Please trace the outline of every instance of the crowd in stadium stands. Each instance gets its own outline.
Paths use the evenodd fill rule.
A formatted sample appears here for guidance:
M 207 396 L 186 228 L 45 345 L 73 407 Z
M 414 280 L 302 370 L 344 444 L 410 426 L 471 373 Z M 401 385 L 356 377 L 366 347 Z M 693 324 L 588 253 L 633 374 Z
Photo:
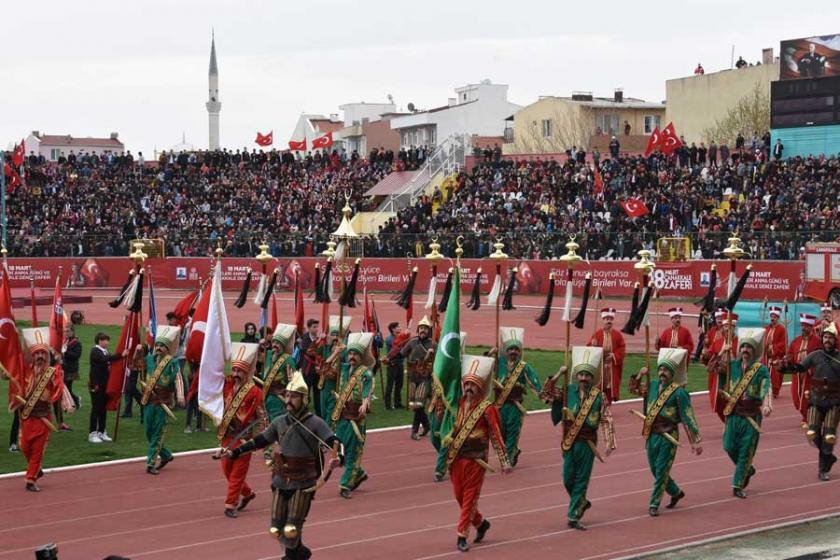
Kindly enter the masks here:
M 751 142 L 739 135 L 731 149 L 726 145 L 687 145 L 672 158 L 604 155 L 569 149 L 563 161 L 546 160 L 519 161 L 502 158 L 500 149 L 485 149 L 476 166 L 400 213 L 364 242 L 366 256 L 423 255 L 433 233 L 451 255 L 457 235 L 464 235 L 465 257 L 489 255 L 496 236 L 505 236 L 506 252 L 525 258 L 555 258 L 566 252 L 567 233 L 576 232 L 586 258 L 632 258 L 637 250 L 663 236 L 689 236 L 695 258 L 714 258 L 724 246 L 728 232 L 738 230 L 755 258 L 798 259 L 805 240 L 836 240 L 840 229 L 840 160 L 836 157 L 782 159 L 781 149 L 771 149 L 768 137 L 754 136 Z M 354 152 L 316 153 L 301 157 L 274 151 L 163 153 L 155 166 L 132 156 L 72 154 L 51 164 L 32 154 L 27 161 L 27 186 L 10 195 L 8 202 L 10 256 L 126 255 L 129 240 L 136 238 L 165 238 L 168 256 L 206 256 L 220 243 L 228 255 L 253 256 L 264 238 L 275 256 L 305 256 L 319 253 L 340 219 L 346 193 L 354 212 L 375 208 L 362 194 L 391 171 L 418 168 L 429 155 L 426 147 L 397 152 L 374 150 L 365 158 Z M 643 201 L 650 213 L 633 219 L 622 206 L 630 200 Z

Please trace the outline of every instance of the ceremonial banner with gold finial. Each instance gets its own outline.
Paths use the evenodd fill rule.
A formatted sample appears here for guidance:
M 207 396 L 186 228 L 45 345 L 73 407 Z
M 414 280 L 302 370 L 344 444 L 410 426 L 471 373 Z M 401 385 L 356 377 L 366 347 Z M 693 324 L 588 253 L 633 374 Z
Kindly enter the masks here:
M 443 399 L 445 410 L 439 429 L 441 440 L 450 435 L 454 424 L 461 396 L 461 364 L 460 291 L 460 269 L 456 266 L 453 272 L 452 285 L 442 331 L 433 365 L 433 381 Z

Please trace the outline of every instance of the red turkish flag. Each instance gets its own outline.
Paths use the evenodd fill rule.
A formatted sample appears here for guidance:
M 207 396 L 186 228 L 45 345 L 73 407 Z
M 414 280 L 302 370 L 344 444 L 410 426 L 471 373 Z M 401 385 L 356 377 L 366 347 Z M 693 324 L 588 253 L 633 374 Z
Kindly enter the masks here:
M 23 389 L 21 385 L 23 366 L 23 356 L 12 308 L 10 285 L 8 274 L 5 264 L 0 264 L 2 270 L 0 292 L 0 342 L 0 364 L 4 370 L 1 376 L 9 375 L 13 381 L 9 381 L 9 405 L 17 405 L 16 395 L 23 396 Z
M 12 162 L 14 166 L 19 167 L 23 164 L 25 155 L 25 151 L 24 140 L 22 140 L 20 144 L 15 146 L 12 158 Z
M 256 144 L 263 147 L 273 145 L 273 130 L 266 135 L 264 135 L 258 131 L 255 141 Z
M 649 213 L 649 210 L 643 201 L 635 198 L 632 198 L 620 204 L 629 217 L 634 218 L 643 216 Z
M 200 363 L 202 354 L 207 318 L 208 320 L 210 301 L 210 289 L 206 286 L 195 309 L 190 333 L 185 350 L 185 356 L 186 360 L 192 363 Z
M 189 312 L 193 307 L 200 295 L 200 291 L 193 291 L 188 294 L 178 302 L 173 310 L 178 320 L 178 322 L 181 327 L 185 326 L 189 318 Z
M 313 149 L 326 148 L 330 147 L 333 143 L 332 132 L 329 132 L 324 135 L 314 139 L 312 142 Z
M 121 357 L 112 362 L 109 367 L 109 375 L 106 388 L 108 399 L 105 410 L 112 411 L 119 411 L 122 396 L 129 373 L 130 358 L 133 354 L 137 345 L 141 340 L 140 335 L 140 326 L 142 321 L 140 312 L 131 312 L 126 316 L 116 348 L 116 353 L 122 354 L 125 350 L 129 350 L 129 357 L 125 358 Z
M 644 154 L 646 157 L 655 151 L 662 149 L 663 145 L 663 137 L 658 127 L 655 127 L 649 138 Z
M 14 194 L 16 188 L 22 184 L 21 178 L 15 169 L 7 163 L 4 163 L 4 173 L 6 176 L 6 185 L 7 193 L 10 195 Z
M 59 354 L 61 354 L 64 341 L 64 314 L 63 310 L 61 281 L 60 275 L 56 277 L 52 309 L 49 322 L 49 345 Z
M 295 151 L 306 151 L 307 145 L 306 138 L 301 141 L 289 141 L 288 145 L 290 150 Z
M 677 135 L 674 128 L 673 123 L 669 123 L 662 132 L 662 149 L 663 153 L 670 156 L 672 154 L 678 149 L 683 146 L 683 144 Z

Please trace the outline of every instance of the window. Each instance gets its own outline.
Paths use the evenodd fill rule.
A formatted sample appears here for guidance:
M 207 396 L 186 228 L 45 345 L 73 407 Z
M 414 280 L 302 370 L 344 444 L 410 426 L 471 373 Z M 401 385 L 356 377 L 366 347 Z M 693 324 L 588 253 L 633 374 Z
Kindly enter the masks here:
M 660 121 L 661 117 L 658 115 L 646 115 L 644 119 L 644 128 L 645 134 L 651 134 L 655 128 L 660 128 Z
M 542 127 L 542 137 L 547 138 L 551 138 L 553 135 L 553 120 L 546 119 L 541 121 Z
M 618 114 L 610 113 L 603 113 L 598 115 L 597 114 L 596 123 L 597 127 L 604 133 L 612 135 L 617 133 L 619 124 L 619 118 Z
M 61 154 L 61 150 L 57 148 L 52 148 L 50 151 L 50 160 L 53 161 L 57 161 L 59 158 Z

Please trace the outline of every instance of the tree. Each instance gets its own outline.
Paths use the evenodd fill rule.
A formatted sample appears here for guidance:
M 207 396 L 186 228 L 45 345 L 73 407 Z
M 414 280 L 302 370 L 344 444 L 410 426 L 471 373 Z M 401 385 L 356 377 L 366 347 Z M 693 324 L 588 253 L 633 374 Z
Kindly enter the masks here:
M 724 117 L 716 120 L 714 125 L 705 129 L 703 135 L 708 141 L 727 142 L 733 142 L 740 132 L 746 136 L 752 133 L 760 135 L 770 129 L 770 100 L 767 91 L 760 84 L 756 84 L 751 92 L 741 98 L 734 106 L 729 109 Z
M 594 121 L 590 108 L 581 106 L 569 106 L 565 104 L 556 107 L 549 114 L 540 116 L 536 119 L 515 128 L 515 144 L 517 153 L 561 153 L 573 146 L 588 148 L 593 131 L 591 125 Z

